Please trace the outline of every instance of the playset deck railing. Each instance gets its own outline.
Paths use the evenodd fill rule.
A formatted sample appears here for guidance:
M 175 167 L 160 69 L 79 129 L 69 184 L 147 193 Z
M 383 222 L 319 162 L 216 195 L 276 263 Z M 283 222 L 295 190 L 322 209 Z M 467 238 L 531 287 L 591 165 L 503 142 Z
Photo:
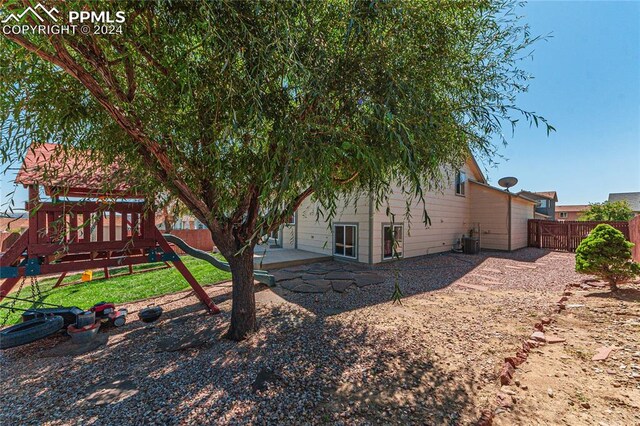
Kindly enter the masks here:
M 30 255 L 50 255 L 62 249 L 66 254 L 108 250 L 115 251 L 150 248 L 155 246 L 155 234 L 154 215 L 152 211 L 145 212 L 145 203 L 127 202 L 119 202 L 108 204 L 96 202 L 45 202 L 29 209 L 35 212 L 29 219 L 29 243 L 28 250 Z
M 0 286 L 0 302 L 23 277 L 96 269 L 107 268 L 159 262 L 171 262 L 190 284 L 197 296 L 211 312 L 218 313 L 218 309 L 156 227 L 154 211 L 143 202 L 59 201 L 39 202 L 37 187 L 29 187 L 30 200 L 26 207 L 30 215 L 28 228 L 0 257 L 0 279 L 4 279 Z

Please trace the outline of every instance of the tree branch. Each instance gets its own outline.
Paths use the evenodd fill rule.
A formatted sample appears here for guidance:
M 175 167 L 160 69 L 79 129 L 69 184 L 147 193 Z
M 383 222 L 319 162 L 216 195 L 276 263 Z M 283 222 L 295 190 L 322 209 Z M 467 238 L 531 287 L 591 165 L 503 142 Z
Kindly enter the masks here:
M 58 66 L 81 83 L 122 129 L 136 141 L 139 154 L 155 173 L 158 180 L 174 189 L 178 196 L 194 213 L 198 218 L 206 223 L 212 231 L 220 230 L 220 225 L 216 219 L 211 217 L 209 208 L 193 193 L 185 182 L 179 178 L 170 159 L 157 142 L 152 141 L 144 132 L 138 119 L 128 117 L 118 106 L 114 105 L 94 77 L 73 59 L 60 38 L 53 37 L 49 39 L 58 55 L 53 55 L 18 35 L 12 34 L 4 35 L 42 59 Z
M 279 227 L 290 215 L 289 211 L 290 212 L 295 212 L 306 198 L 313 194 L 315 191 L 312 187 L 308 187 L 307 189 L 297 196 L 287 209 L 284 210 L 265 231 L 260 233 L 262 235 L 269 234 Z M 264 225 L 262 228 L 264 229 Z

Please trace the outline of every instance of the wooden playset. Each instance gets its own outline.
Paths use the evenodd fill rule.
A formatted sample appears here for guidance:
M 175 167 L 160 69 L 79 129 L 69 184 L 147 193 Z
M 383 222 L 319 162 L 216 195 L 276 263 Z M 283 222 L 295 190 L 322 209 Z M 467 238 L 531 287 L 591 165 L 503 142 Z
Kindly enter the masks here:
M 107 176 L 73 161 L 58 165 L 53 154 L 56 148 L 54 144 L 44 144 L 30 149 L 16 178 L 16 182 L 28 188 L 28 199 L 26 209 L 29 215 L 29 226 L 5 252 L 0 254 L 0 279 L 5 279 L 0 286 L 0 302 L 22 280 L 28 277 L 75 272 L 113 267 L 130 267 L 143 263 L 171 262 L 192 287 L 197 297 L 211 313 L 219 313 L 218 308 L 190 272 L 155 225 L 155 213 L 144 198 L 132 191 L 126 183 L 120 184 L 105 192 L 102 180 Z M 54 166 L 57 171 L 55 178 L 48 175 L 43 164 L 47 164 L 48 171 Z M 49 200 L 41 200 L 40 193 L 41 186 Z M 114 166 L 114 173 L 110 178 L 118 174 L 118 168 Z

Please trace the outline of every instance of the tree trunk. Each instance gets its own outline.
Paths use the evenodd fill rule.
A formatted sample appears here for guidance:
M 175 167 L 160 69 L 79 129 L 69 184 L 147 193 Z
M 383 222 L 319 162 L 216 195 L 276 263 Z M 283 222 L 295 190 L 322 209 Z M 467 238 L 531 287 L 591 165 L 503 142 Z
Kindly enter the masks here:
M 167 233 L 171 233 L 173 226 L 172 219 L 170 216 L 166 207 L 162 208 L 162 213 L 164 218 L 165 232 Z
M 231 322 L 226 337 L 232 340 L 237 341 L 243 340 L 256 331 L 257 327 L 255 303 L 254 283 L 253 274 L 254 269 L 253 264 L 253 246 L 246 248 L 243 253 L 228 258 L 232 276 L 232 307 Z

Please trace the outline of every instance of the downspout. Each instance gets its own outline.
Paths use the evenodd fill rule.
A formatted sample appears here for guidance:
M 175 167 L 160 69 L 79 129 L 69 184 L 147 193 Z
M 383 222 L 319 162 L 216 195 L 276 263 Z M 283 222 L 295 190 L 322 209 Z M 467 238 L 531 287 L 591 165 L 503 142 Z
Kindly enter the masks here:
M 512 216 L 511 212 L 512 208 L 512 198 L 511 194 L 508 194 L 508 251 L 511 251 L 512 242 L 511 240 L 512 234 L 511 230 L 512 228 Z
M 298 224 L 299 220 L 298 215 L 298 211 L 295 211 L 294 214 L 295 221 L 294 228 L 294 249 L 298 249 Z
M 373 227 L 374 223 L 374 198 L 372 192 L 369 195 L 369 260 L 368 264 L 373 265 L 373 239 L 374 231 Z

